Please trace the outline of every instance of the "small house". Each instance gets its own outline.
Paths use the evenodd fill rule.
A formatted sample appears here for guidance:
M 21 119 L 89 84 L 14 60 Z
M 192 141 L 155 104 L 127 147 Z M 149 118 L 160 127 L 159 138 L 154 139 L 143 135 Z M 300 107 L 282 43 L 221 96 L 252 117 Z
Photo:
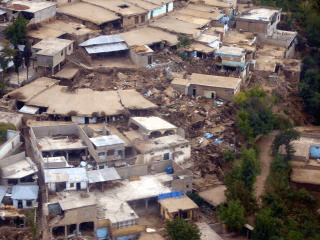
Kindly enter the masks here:
M 82 190 L 86 190 L 87 188 L 88 180 L 86 170 L 85 168 L 63 168 L 59 169 L 45 169 L 44 172 L 45 181 L 48 190 L 54 192 L 58 192 L 66 190 L 75 190 L 77 191 Z
M 32 46 L 32 49 L 35 54 L 35 56 L 37 60 L 37 65 L 40 66 L 44 67 L 49 68 L 52 70 L 53 75 L 57 67 L 60 72 L 61 64 L 65 62 L 67 56 L 71 55 L 73 52 L 73 41 L 64 39 L 52 38 L 50 39 L 45 39 L 36 44 Z
M 258 33 L 262 33 L 266 35 L 271 36 L 276 29 L 277 25 L 280 21 L 281 15 L 281 9 L 268 8 L 264 7 L 262 8 L 256 8 L 246 11 L 242 13 L 238 16 L 236 18 L 236 29 L 239 30 L 250 32 Z
M 149 47 L 147 45 L 144 45 L 140 46 L 132 46 L 130 49 L 130 56 L 132 60 L 136 65 L 140 66 L 144 66 L 149 65 L 153 63 L 153 55 L 154 51 Z
M 38 198 L 39 185 L 16 185 L 12 187 L 12 195 L 11 197 L 13 201 L 13 205 L 17 208 L 31 208 L 35 206 Z
M 114 135 L 104 135 L 106 136 L 101 136 L 90 138 L 90 140 L 93 145 L 95 150 L 93 154 L 98 155 L 98 158 L 95 158 L 99 167 L 99 169 L 103 169 L 105 166 L 114 166 L 118 165 L 117 161 L 125 159 L 124 158 L 124 149 L 125 151 L 124 142 L 118 136 Z
M 210 75 L 200 74 L 194 73 L 187 78 L 179 77 L 175 78 L 171 83 L 173 88 L 179 93 L 195 97 L 201 96 L 207 98 L 215 99 L 218 97 L 230 101 L 234 96 L 240 92 L 241 82 L 242 82 L 240 78 Z
M 29 24 L 36 24 L 48 21 L 51 19 L 55 18 L 56 14 L 56 3 L 51 2 L 47 1 L 9 1 L 9 2 L 5 4 L 5 6 L 1 8 L 7 11 L 10 19 L 13 17 L 21 16 L 28 20 L 29 20 Z
M 189 197 L 188 197 L 184 195 L 183 196 L 175 197 L 159 198 L 160 212 L 161 217 L 165 220 L 172 220 L 178 217 L 181 218 L 188 220 L 196 220 L 198 219 L 199 209 L 198 205 L 192 201 Z

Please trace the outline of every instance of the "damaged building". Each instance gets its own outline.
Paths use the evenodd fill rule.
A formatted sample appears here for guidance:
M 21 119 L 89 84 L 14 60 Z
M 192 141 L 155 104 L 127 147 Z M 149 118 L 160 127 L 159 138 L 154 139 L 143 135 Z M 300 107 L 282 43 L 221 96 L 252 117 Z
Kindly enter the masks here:
M 193 73 L 185 78 L 182 77 L 182 76 L 174 78 L 174 79 L 171 83 L 172 87 L 179 93 L 191 96 L 197 97 L 199 96 L 211 99 L 221 98 L 227 100 L 231 101 L 236 94 L 240 92 L 240 89 L 242 81 L 240 78 L 229 77 L 201 74 Z
M 97 91 L 87 88 L 83 88 L 73 91 L 69 91 L 68 87 L 58 85 L 59 81 L 44 77 L 36 80 L 31 83 L 26 85 L 7 94 L 5 97 L 9 102 L 12 98 L 16 103 L 17 110 L 21 110 L 24 106 L 30 106 L 37 109 L 39 114 L 45 114 L 53 120 L 66 120 L 84 124 L 100 122 L 110 122 L 125 118 L 127 116 L 126 111 L 132 114 L 143 114 L 158 108 L 158 106 L 147 100 L 139 93 L 133 89 L 112 91 Z

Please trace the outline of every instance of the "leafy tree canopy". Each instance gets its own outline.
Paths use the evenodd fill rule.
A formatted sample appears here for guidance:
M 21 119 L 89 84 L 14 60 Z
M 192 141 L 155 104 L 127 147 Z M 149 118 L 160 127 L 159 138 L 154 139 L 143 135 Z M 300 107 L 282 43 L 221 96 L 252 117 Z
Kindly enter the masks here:
M 169 221 L 166 222 L 166 231 L 167 235 L 170 240 L 200 240 L 200 232 L 197 226 L 197 225 L 188 222 L 183 219 L 179 218 L 176 218 L 176 219 Z
M 28 21 L 24 18 L 20 16 L 14 20 L 13 23 L 4 30 L 4 34 L 7 39 L 16 47 L 20 44 L 23 45 L 27 43 L 27 32 L 26 27 L 28 23 Z

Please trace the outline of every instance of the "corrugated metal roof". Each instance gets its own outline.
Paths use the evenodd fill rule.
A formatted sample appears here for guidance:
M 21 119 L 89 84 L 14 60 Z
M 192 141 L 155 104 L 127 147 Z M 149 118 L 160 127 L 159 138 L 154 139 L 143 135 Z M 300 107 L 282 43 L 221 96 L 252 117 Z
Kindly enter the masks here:
M 89 183 L 104 182 L 108 181 L 117 180 L 121 179 L 121 178 L 115 168 L 105 168 L 103 169 L 96 170 L 90 171 L 88 171 L 87 174 L 89 181 Z
M 119 51 L 126 50 L 128 50 L 128 48 L 126 44 L 122 42 L 118 43 L 115 43 L 99 45 L 85 47 L 85 48 L 89 55 L 90 54 L 103 53 Z
M 93 38 L 92 38 L 78 45 L 82 47 L 97 45 L 109 44 L 116 43 L 124 42 L 124 40 L 118 35 L 104 35 Z
M 5 195 L 7 191 L 8 187 L 9 186 L 0 186 L 0 205 L 2 202 L 3 198 Z
M 6 11 L 2 10 L 0 10 L 0 15 L 3 15 L 7 13 Z
M 39 111 L 39 107 L 36 107 L 24 105 L 19 111 L 19 112 L 24 113 L 31 114 L 35 114 Z
M 32 200 L 37 199 L 38 195 L 39 187 L 38 185 L 14 185 L 12 189 L 12 199 L 23 200 Z
M 120 144 L 124 144 L 124 141 L 120 139 L 117 135 L 105 135 L 107 136 L 102 136 L 91 138 L 90 139 L 91 142 L 97 147 L 107 146 Z
M 61 168 L 59 169 L 46 169 L 45 172 L 45 181 L 46 183 L 55 182 L 85 182 L 88 180 L 85 168 Z

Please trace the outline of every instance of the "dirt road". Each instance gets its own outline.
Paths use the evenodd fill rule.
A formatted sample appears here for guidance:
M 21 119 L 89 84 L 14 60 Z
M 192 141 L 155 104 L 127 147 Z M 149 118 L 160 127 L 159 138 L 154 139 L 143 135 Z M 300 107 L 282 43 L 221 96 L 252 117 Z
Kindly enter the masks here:
M 260 159 L 259 157 L 261 169 L 261 173 L 260 175 L 256 177 L 256 184 L 255 188 L 256 194 L 256 198 L 259 199 L 263 194 L 265 190 L 265 186 L 267 178 L 268 177 L 271 164 L 272 160 L 271 149 L 272 142 L 276 134 L 277 133 L 272 133 L 266 136 L 262 136 L 258 141 L 257 144 L 260 151 Z

